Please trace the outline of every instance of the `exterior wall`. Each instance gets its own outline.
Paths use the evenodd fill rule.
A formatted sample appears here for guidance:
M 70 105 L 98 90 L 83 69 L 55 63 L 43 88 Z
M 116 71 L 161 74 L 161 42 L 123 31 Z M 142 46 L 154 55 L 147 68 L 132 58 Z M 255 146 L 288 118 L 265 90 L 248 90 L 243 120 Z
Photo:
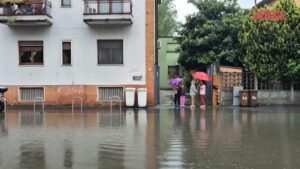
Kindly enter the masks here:
M 300 91 L 293 91 L 295 92 L 287 91 L 275 91 L 259 90 L 258 93 L 258 103 L 261 104 L 268 104 L 266 105 L 273 104 L 300 104 Z
M 221 105 L 226 106 L 232 106 L 233 104 L 233 91 L 221 91 Z
M 98 100 L 98 87 L 108 86 L 106 85 L 101 86 L 95 85 L 43 85 L 45 94 L 45 96 L 44 100 L 47 105 L 70 105 L 72 102 L 72 98 L 75 97 L 82 97 L 83 104 L 92 106 L 93 105 L 101 106 L 104 105 L 109 105 L 110 103 L 106 101 L 102 102 Z M 20 101 L 19 96 L 19 88 L 19 85 L 9 86 L 8 87 L 9 94 L 4 94 L 8 101 L 8 104 L 13 105 L 28 105 L 26 104 L 32 105 L 32 102 L 30 102 Z M 144 88 L 147 86 L 143 85 L 113 85 L 114 87 L 133 88 Z M 77 99 L 75 103 L 79 102 Z
M 96 86 L 147 86 L 148 90 L 148 102 L 151 106 L 154 101 L 154 86 L 153 74 L 154 46 L 154 0 L 133 0 L 133 24 L 126 26 L 102 27 L 92 27 L 83 22 L 83 1 L 72 3 L 72 8 L 60 8 L 60 1 L 52 1 L 52 5 L 51 14 L 53 18 L 53 24 L 51 27 L 35 28 L 25 28 L 9 27 L 0 23 L 0 37 L 8 37 L 0 40 L 0 74 L 1 80 L 0 85 L 9 86 L 9 91 L 4 95 L 8 98 L 8 102 L 14 104 L 19 104 L 16 98 L 18 95 L 18 86 L 45 86 L 45 98 L 46 104 L 64 104 L 66 99 L 70 99 L 74 95 L 79 93 L 74 92 L 73 86 L 79 86 L 81 94 L 85 95 L 85 104 L 98 104 L 95 100 L 96 90 Z M 123 39 L 123 65 L 97 65 L 97 40 Z M 43 41 L 44 59 L 44 65 L 38 66 L 19 66 L 19 56 L 18 41 L 27 41 L 37 40 Z M 62 66 L 62 43 L 65 40 L 72 42 L 72 66 Z M 141 81 L 134 81 L 132 76 L 142 76 Z
M 179 46 L 175 40 L 173 39 L 175 38 L 159 38 L 160 44 L 161 44 L 161 48 L 159 50 L 159 57 L 160 75 L 160 88 L 163 89 L 170 89 L 170 87 L 168 85 L 168 79 L 169 81 L 168 72 L 168 66 L 178 65 L 177 62 L 178 56 L 179 58 L 179 54 L 176 50 Z
M 154 47 L 155 41 L 155 0 L 146 0 L 146 74 L 147 94 L 147 102 L 150 106 L 155 104 L 154 98 L 155 100 L 155 78 L 154 74 L 155 70 L 154 66 L 155 52 L 155 45 Z
M 296 91 L 292 92 L 294 93 L 293 95 L 291 91 L 278 91 L 262 90 L 258 90 L 258 94 L 257 99 L 258 104 L 267 105 L 278 104 L 278 105 L 282 104 L 283 105 L 300 104 L 300 91 Z M 233 103 L 233 92 L 231 91 L 222 91 L 221 93 L 222 101 L 222 105 L 229 106 L 231 106 Z

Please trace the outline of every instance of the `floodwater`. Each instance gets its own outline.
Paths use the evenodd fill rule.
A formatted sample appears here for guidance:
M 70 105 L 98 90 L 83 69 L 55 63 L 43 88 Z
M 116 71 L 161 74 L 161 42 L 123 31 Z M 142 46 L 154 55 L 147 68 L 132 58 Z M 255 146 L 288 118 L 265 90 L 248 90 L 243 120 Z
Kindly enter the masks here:
M 198 109 L 192 110 L 188 108 L 183 109 L 164 108 L 158 109 L 138 110 L 128 109 L 121 112 L 117 109 L 111 110 L 84 109 L 82 113 L 77 108 L 73 114 L 70 109 L 47 109 L 43 112 L 34 112 L 29 109 L 16 109 L 8 108 L 6 115 L 0 117 L 0 169 L 138 169 L 217 169 L 300 169 L 300 108 L 283 107 L 279 108 L 272 108 L 230 108 L 214 109 L 208 108 L 204 110 Z

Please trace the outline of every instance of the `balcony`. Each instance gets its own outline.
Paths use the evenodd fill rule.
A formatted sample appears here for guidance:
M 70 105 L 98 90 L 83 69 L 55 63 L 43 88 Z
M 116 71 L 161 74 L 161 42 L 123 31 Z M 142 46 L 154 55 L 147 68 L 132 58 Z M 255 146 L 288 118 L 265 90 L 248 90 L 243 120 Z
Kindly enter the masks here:
M 23 0 L 23 3 L 5 4 L 3 4 L 0 8 L 0 22 L 9 26 L 16 26 L 20 27 L 29 26 L 37 27 L 42 26 L 51 26 L 52 24 L 51 9 L 51 2 L 50 2 L 46 0 L 35 0 L 33 4 L 33 0 Z
M 84 3 L 84 14 L 83 18 L 84 22 L 88 24 L 89 25 L 103 26 L 108 25 L 131 25 L 132 23 L 132 4 L 131 0 L 110 0 L 106 1 L 100 0 L 85 0 Z

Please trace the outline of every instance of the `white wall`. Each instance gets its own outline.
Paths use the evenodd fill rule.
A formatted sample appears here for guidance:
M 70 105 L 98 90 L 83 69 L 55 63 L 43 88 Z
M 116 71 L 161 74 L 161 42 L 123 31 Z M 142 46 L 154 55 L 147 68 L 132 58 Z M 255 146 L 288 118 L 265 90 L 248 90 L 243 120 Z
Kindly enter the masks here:
M 60 8 L 60 1 L 52 0 L 52 5 L 51 14 L 53 18 L 53 25 L 49 27 L 39 28 L 21 28 L 9 27 L 0 23 L 0 85 L 67 85 L 71 84 L 86 85 L 107 85 L 130 84 L 145 84 L 145 0 L 133 0 L 133 24 L 128 26 L 110 27 L 91 27 L 83 22 L 83 0 L 72 0 L 72 8 Z M 124 65 L 120 66 L 101 66 L 97 65 L 97 39 L 123 39 L 124 59 Z M 44 43 L 44 66 L 19 66 L 18 40 L 42 40 Z M 61 42 L 64 40 L 72 40 L 72 67 L 61 66 Z M 133 81 L 132 76 L 143 76 L 142 81 Z

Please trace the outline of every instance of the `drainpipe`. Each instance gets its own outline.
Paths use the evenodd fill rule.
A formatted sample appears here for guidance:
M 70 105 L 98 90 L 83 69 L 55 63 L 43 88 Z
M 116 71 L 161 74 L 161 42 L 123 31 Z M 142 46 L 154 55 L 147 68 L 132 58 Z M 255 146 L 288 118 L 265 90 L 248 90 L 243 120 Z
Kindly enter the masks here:
M 158 43 L 158 4 L 160 4 L 160 0 L 155 0 L 155 61 L 154 65 L 155 69 L 154 73 L 155 73 L 155 104 L 159 104 L 160 102 L 160 90 L 159 79 L 160 73 L 159 73 L 158 56 L 158 45 L 157 47 Z
M 155 65 L 158 66 L 158 50 L 157 46 L 158 40 L 158 5 L 160 1 L 161 0 L 155 0 Z

